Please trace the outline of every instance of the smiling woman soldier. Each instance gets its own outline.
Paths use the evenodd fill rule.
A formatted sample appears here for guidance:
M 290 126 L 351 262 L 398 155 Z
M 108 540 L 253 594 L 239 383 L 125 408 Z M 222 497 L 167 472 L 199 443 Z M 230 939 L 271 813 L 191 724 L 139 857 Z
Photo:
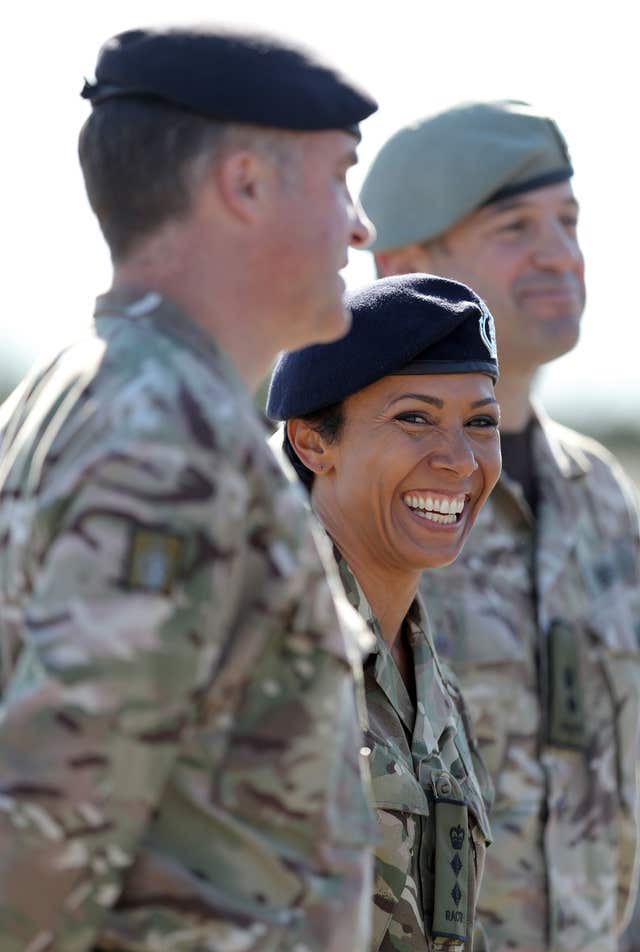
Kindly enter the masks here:
M 364 665 L 374 803 L 379 823 L 373 915 L 373 949 L 388 952 L 483 948 L 480 929 L 473 938 L 477 895 L 490 833 L 486 810 L 490 784 L 470 734 L 466 709 L 453 676 L 439 662 L 423 607 L 415 597 L 422 569 L 443 566 L 455 559 L 500 472 L 499 413 L 493 390 L 498 371 L 492 319 L 483 302 L 463 284 L 424 275 L 385 278 L 346 297 L 354 319 L 349 333 L 339 341 L 283 355 L 275 368 L 266 411 L 272 419 L 285 421 L 284 452 L 311 493 L 312 505 L 331 538 L 347 594 L 375 633 L 377 646 Z

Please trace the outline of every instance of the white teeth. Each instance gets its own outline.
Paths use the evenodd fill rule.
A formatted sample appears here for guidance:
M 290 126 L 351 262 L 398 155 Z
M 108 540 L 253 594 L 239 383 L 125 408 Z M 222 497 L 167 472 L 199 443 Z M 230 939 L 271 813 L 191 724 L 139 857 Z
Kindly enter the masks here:
M 463 512 L 465 503 L 465 499 L 450 499 L 446 497 L 433 499 L 431 496 L 424 497 L 412 494 L 409 494 L 403 497 L 406 504 L 420 515 L 424 515 L 427 513 L 430 515 L 438 514 L 438 519 L 431 520 L 440 522 L 444 521 L 448 522 L 455 521 L 455 516 Z
M 443 514 L 434 512 L 422 511 L 418 511 L 417 514 L 422 518 L 440 524 L 452 524 L 456 522 L 456 514 Z

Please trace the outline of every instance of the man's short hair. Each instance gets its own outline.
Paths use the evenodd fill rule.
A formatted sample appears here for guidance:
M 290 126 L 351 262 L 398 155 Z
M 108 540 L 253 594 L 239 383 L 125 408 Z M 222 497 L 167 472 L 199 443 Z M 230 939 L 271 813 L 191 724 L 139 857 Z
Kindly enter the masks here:
M 292 142 L 295 134 L 283 130 L 221 122 L 195 114 L 159 100 L 122 97 L 104 102 L 94 109 L 81 130 L 79 140 L 79 157 L 88 197 L 114 261 L 122 261 L 138 243 L 171 219 L 178 220 L 189 214 L 194 191 L 208 168 L 232 148 L 251 148 L 269 156 L 283 172 L 293 154 Z
M 92 112 L 81 130 L 79 141 L 79 156 L 88 198 L 115 261 L 124 259 L 136 244 L 169 220 L 184 217 L 189 211 L 197 173 L 207 159 L 212 160 L 218 151 L 226 126 L 163 102 L 129 98 L 106 102 Z

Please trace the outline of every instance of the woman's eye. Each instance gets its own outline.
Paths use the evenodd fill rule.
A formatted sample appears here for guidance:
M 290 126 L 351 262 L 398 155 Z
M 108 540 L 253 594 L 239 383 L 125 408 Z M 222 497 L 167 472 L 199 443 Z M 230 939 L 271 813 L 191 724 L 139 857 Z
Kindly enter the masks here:
M 407 412 L 398 415 L 396 418 L 397 420 L 411 424 L 428 424 L 429 421 L 423 414 Z
M 497 418 L 490 416 L 473 417 L 468 423 L 469 426 L 484 428 L 496 428 L 499 426 L 499 422 Z

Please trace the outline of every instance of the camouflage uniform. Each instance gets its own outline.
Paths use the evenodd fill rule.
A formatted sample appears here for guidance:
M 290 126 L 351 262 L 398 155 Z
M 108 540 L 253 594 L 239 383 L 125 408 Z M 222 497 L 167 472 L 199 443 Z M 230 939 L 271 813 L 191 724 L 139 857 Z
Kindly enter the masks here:
M 481 751 L 494 781 L 497 796 L 491 816 L 494 844 L 489 856 L 480 901 L 480 916 L 495 952 L 505 949 L 612 952 L 635 887 L 633 870 L 636 847 L 636 750 L 638 729 L 640 597 L 638 558 L 638 516 L 628 484 L 614 460 L 599 445 L 540 416 L 533 443 L 539 498 L 535 523 L 519 487 L 504 475 L 481 513 L 459 559 L 452 566 L 424 574 L 421 589 L 427 599 L 438 650 L 453 664 L 472 714 Z
M 355 627 L 340 627 L 298 490 L 287 482 L 266 446 L 247 394 L 211 339 L 155 293 L 136 298 L 113 293 L 98 300 L 94 332 L 25 383 L 4 412 L 0 432 L 0 567 L 4 662 L 14 670 L 5 682 L 5 707 L 0 729 L 0 944 L 3 952 L 77 952 L 88 949 L 160 952 L 251 952 L 366 949 L 368 942 L 374 819 L 367 802 L 352 674 L 361 656 Z M 358 618 L 343 598 L 346 617 Z
M 460 952 L 471 948 L 478 888 L 491 835 L 486 808 L 492 795 L 491 784 L 471 736 L 467 711 L 452 674 L 442 667 L 435 652 L 426 616 L 418 600 L 414 602 L 406 618 L 409 643 L 413 654 L 417 707 L 413 704 L 366 598 L 345 562 L 339 558 L 340 572 L 350 601 L 359 611 L 376 634 L 376 645 L 364 668 L 368 718 L 367 742 L 370 746 L 373 802 L 377 810 L 381 840 L 376 850 L 372 951 L 377 952 L 422 952 L 439 948 Z M 473 949 L 485 948 L 478 935 Z

